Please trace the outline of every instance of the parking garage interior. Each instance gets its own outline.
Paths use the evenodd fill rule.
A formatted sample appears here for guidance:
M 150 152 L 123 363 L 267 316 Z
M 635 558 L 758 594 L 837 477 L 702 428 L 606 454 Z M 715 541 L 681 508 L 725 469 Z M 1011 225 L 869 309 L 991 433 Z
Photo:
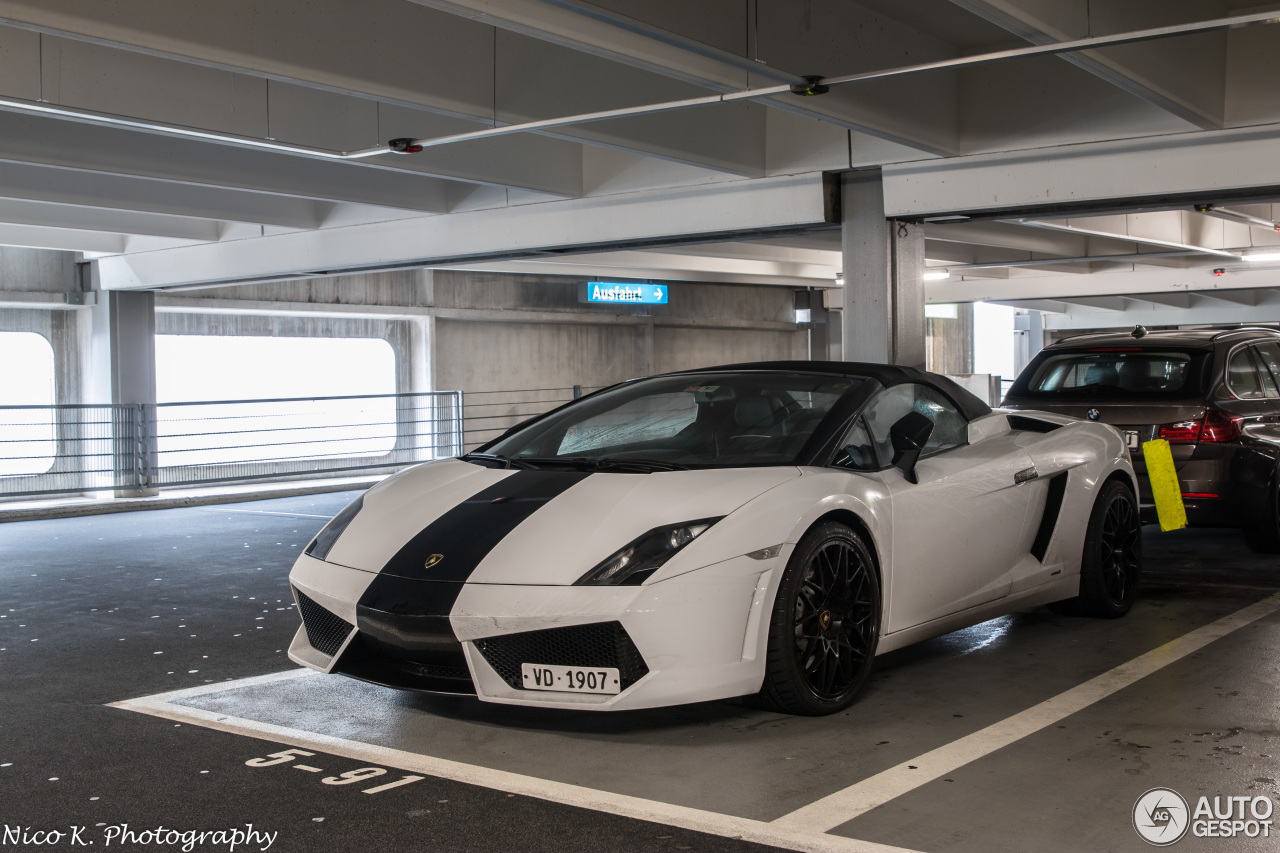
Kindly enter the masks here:
M 1143 850 L 1134 804 L 1156 788 L 1257 809 L 1280 800 L 1280 564 L 1230 528 L 1144 529 L 1142 595 L 1126 619 L 1094 620 L 1034 607 L 879 656 L 857 702 L 834 717 L 787 717 L 746 698 L 611 714 L 526 708 L 402 691 L 302 669 L 286 654 L 300 623 L 288 572 L 324 524 L 374 483 L 409 467 L 471 452 L 522 421 L 631 378 L 726 364 L 825 361 L 903 365 L 949 376 L 994 407 L 1040 349 L 1075 335 L 1099 331 L 1280 328 L 1279 7 L 1147 0 L 727 0 L 371 0 L 360 2 L 0 0 L 0 601 L 0 846 L 182 847 L 164 832 L 255 830 L 258 849 L 846 851 Z M 1256 810 L 1232 837 L 1188 836 L 1176 846 L 1206 851 L 1272 849 Z M 593 284 L 641 295 L 595 300 Z

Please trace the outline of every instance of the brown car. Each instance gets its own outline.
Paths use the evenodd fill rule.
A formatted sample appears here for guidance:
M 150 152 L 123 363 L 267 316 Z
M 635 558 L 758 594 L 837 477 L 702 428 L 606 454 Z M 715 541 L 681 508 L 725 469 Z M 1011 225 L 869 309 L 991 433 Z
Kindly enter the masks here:
M 1170 442 L 1190 525 L 1244 528 L 1251 549 L 1272 554 L 1280 550 L 1280 331 L 1257 328 L 1222 330 L 1150 331 L 1137 327 L 1133 332 L 1083 335 L 1065 339 L 1041 350 L 1016 380 L 1002 403 L 1005 408 L 1043 410 L 1109 423 L 1125 434 L 1138 478 L 1144 523 L 1155 522 L 1155 511 L 1140 445 L 1159 437 Z

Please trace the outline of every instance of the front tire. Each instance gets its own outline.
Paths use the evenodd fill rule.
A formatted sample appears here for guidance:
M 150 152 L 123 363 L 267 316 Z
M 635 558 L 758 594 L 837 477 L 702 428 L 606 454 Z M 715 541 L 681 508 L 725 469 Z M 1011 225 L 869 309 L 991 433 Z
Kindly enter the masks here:
M 771 615 L 765 676 L 760 697 L 769 708 L 785 713 L 813 716 L 835 713 L 849 706 L 868 677 L 878 642 L 882 608 L 880 587 L 871 551 L 860 535 L 845 525 L 827 521 L 808 531 L 797 546 L 784 572 Z
M 1280 553 L 1280 470 L 1278 470 L 1274 478 L 1262 517 L 1256 525 L 1245 529 L 1245 538 L 1247 546 L 1255 553 L 1268 554 Z
M 1130 610 L 1136 597 L 1141 568 L 1141 526 L 1138 506 L 1130 489 L 1122 482 L 1114 480 L 1104 485 L 1093 506 L 1086 531 L 1080 578 L 1080 592 L 1078 597 L 1050 605 L 1056 613 L 1103 618 L 1119 618 Z

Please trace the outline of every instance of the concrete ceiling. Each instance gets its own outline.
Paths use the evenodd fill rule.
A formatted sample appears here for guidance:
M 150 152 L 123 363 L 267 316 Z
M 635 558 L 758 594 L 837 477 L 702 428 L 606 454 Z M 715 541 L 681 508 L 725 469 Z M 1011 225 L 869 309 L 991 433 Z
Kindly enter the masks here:
M 562 127 L 350 160 L 334 156 L 402 137 L 434 138 L 507 125 L 795 82 L 805 75 L 831 77 L 1261 11 L 1214 0 L 741 0 L 366 0 L 360 1 L 185 0 L 0 0 L 0 244 L 71 249 L 104 256 L 104 279 L 111 287 L 167 287 L 416 265 L 621 277 L 831 286 L 842 261 L 822 173 L 876 166 L 884 170 L 889 214 L 925 220 L 928 266 L 951 277 L 930 282 L 931 300 L 1084 298 L 1082 283 L 1135 293 L 1124 277 L 1207 290 L 1257 267 L 1241 258 L 1280 243 L 1274 228 L 1194 206 L 1214 203 L 1263 221 L 1280 216 L 1280 160 L 1273 153 L 1280 138 L 1280 25 L 1221 30 L 1090 51 L 947 69 L 843 86 L 815 99 L 787 95 Z

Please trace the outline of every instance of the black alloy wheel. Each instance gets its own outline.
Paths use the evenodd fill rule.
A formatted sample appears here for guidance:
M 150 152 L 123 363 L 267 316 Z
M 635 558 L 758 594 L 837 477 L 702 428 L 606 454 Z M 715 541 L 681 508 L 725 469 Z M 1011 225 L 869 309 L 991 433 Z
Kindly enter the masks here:
M 1142 559 L 1141 525 L 1137 503 L 1130 488 L 1120 480 L 1113 480 L 1103 486 L 1094 504 L 1087 527 L 1081 566 L 1079 597 L 1051 605 L 1055 612 L 1101 618 L 1117 618 L 1124 615 L 1132 607 L 1140 580 Z
M 849 706 L 868 676 L 878 643 L 881 614 L 881 594 L 874 560 L 863 538 L 844 524 L 829 522 L 813 528 L 799 543 L 784 573 L 772 613 L 765 678 L 761 696 L 773 709 L 793 714 L 820 715 L 833 713 Z
M 1269 494 L 1260 519 L 1257 524 L 1245 529 L 1246 544 L 1254 553 L 1271 554 L 1280 553 L 1280 468 L 1274 474 Z

